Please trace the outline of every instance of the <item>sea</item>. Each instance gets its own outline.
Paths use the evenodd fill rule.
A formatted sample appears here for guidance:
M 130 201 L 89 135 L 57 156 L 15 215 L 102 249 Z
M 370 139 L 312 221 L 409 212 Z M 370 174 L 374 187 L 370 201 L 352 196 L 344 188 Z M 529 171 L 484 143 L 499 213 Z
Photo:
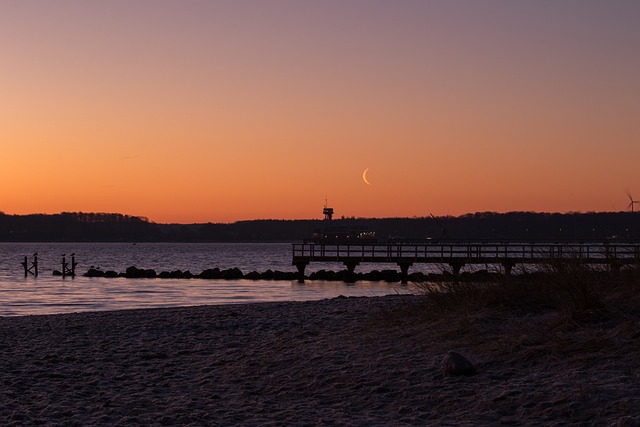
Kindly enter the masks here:
M 336 281 L 263 281 L 241 280 L 167 279 L 90 278 L 82 276 L 91 268 L 123 272 L 130 266 L 147 269 L 153 269 L 157 272 L 180 270 L 197 274 L 209 268 L 227 269 L 237 267 L 244 273 L 255 271 L 262 273 L 268 270 L 296 271 L 292 264 L 292 246 L 288 243 L 51 243 L 32 242 L 28 243 L 0 243 L 0 316 L 42 315 L 94 311 L 105 311 L 152 308 L 282 301 L 299 301 L 316 300 L 345 296 L 377 296 L 413 292 L 409 284 L 360 281 L 352 284 Z M 70 264 L 72 253 L 77 264 L 75 277 L 64 277 L 52 275 L 54 270 L 62 271 L 62 258 Z M 37 252 L 39 276 L 25 275 L 22 263 L 26 257 L 29 264 Z M 337 271 L 345 268 L 340 264 L 311 263 L 306 270 L 306 274 L 323 269 Z M 357 272 L 371 270 L 373 266 L 358 266 Z M 375 265 L 376 269 L 389 268 L 398 269 L 392 264 L 387 266 Z

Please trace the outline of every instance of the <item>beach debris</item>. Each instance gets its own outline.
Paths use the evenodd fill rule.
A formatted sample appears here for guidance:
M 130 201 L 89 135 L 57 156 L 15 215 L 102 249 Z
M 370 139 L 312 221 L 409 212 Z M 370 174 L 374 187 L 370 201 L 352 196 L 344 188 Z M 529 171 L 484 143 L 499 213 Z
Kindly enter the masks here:
M 475 368 L 469 360 L 460 354 L 454 351 L 448 351 L 443 360 L 443 371 L 445 376 L 468 376 L 475 375 L 477 372 Z

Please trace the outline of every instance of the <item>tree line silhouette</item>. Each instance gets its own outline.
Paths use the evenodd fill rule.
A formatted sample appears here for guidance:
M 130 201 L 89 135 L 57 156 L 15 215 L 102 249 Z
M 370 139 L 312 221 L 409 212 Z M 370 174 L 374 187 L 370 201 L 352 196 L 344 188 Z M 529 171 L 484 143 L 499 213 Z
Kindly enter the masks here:
M 0 241 L 99 242 L 297 242 L 324 228 L 328 222 L 319 219 L 311 220 L 254 220 L 229 223 L 180 224 L 162 224 L 151 222 L 147 218 L 113 213 L 66 212 L 58 214 L 9 215 L 0 212 Z M 376 232 L 377 240 L 412 241 L 430 239 L 435 240 L 562 241 L 594 241 L 613 240 L 640 241 L 640 212 L 548 213 L 520 212 L 501 213 L 482 212 L 458 216 L 399 218 L 350 218 L 334 219 L 330 225 L 344 227 L 365 227 Z

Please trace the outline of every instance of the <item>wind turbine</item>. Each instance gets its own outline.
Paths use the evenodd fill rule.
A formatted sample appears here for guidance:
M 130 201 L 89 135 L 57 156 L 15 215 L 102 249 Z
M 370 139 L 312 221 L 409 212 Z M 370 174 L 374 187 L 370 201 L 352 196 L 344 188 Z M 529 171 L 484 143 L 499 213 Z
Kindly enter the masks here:
M 633 214 L 634 210 L 634 204 L 640 204 L 640 201 L 634 200 L 630 192 L 627 192 L 627 195 L 630 201 L 628 207 L 631 211 Z

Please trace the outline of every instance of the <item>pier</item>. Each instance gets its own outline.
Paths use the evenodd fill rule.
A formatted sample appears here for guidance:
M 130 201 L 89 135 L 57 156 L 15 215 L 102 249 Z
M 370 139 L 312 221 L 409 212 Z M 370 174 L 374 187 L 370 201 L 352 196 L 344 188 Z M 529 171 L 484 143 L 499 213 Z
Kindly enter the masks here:
M 307 265 L 313 262 L 336 262 L 344 264 L 350 274 L 354 273 L 356 266 L 365 263 L 394 263 L 400 268 L 403 283 L 407 282 L 409 268 L 418 263 L 450 266 L 455 277 L 465 265 L 500 265 L 508 276 L 517 264 L 530 264 L 559 266 L 572 264 L 593 265 L 607 265 L 614 271 L 626 265 L 640 265 L 640 243 L 617 243 L 601 242 L 579 243 L 508 243 L 486 242 L 448 242 L 396 243 L 390 242 L 360 243 L 356 242 L 338 243 L 313 242 L 315 243 L 292 243 L 292 264 L 297 267 L 300 281 L 304 281 L 304 273 Z

